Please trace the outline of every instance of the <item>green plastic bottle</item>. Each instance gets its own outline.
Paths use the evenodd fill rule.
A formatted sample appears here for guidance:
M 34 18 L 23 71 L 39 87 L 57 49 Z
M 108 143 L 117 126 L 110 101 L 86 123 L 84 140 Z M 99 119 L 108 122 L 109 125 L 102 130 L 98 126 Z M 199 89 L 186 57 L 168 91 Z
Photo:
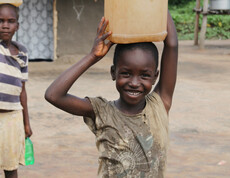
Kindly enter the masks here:
M 34 157 L 33 144 L 29 137 L 28 136 L 25 140 L 25 165 L 33 165 L 34 163 Z

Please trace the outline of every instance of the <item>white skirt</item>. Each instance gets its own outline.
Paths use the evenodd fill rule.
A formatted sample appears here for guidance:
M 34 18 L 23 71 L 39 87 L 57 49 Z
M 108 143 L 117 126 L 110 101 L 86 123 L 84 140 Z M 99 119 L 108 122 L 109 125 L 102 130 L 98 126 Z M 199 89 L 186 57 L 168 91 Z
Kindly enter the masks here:
M 19 164 L 25 165 L 25 160 L 24 156 L 25 152 L 25 133 L 24 128 L 22 111 L 20 109 L 19 111 L 15 111 L 3 113 L 0 113 L 0 169 L 10 171 L 18 169 Z

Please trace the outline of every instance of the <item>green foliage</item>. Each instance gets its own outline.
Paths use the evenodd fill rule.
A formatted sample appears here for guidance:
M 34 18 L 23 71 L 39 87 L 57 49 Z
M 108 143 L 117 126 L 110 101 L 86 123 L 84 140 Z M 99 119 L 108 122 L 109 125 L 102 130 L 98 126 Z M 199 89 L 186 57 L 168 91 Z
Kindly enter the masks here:
M 208 16 L 207 25 L 207 30 L 206 37 L 210 39 L 214 39 L 212 38 L 219 39 L 230 39 L 230 16 L 228 15 L 211 15 L 213 16 Z
M 183 3 L 179 5 L 170 5 L 169 3 L 169 9 L 176 26 L 178 34 L 178 38 L 181 40 L 193 40 L 194 38 L 195 13 L 193 10 L 195 7 L 196 2 L 193 0 L 189 1 L 187 0 L 188 3 L 184 4 Z M 230 15 L 208 15 L 207 22 L 207 27 L 206 38 L 209 39 L 230 39 Z M 202 20 L 202 15 L 200 15 L 199 25 L 201 28 Z M 178 1 L 174 1 L 174 2 L 178 2 L 179 0 Z
M 168 0 L 169 5 L 182 5 L 187 3 L 193 0 Z

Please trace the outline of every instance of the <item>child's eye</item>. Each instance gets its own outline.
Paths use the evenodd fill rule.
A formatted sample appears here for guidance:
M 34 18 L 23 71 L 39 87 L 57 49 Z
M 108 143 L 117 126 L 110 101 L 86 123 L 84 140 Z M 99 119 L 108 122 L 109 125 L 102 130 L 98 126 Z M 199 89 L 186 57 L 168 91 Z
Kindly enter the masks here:
M 122 75 L 124 77 L 129 77 L 131 75 L 127 72 L 121 72 L 120 75 Z
M 152 77 L 148 74 L 142 74 L 141 77 L 143 78 L 147 78 Z
M 15 19 L 11 19 L 10 18 L 9 23 L 15 23 L 17 21 Z

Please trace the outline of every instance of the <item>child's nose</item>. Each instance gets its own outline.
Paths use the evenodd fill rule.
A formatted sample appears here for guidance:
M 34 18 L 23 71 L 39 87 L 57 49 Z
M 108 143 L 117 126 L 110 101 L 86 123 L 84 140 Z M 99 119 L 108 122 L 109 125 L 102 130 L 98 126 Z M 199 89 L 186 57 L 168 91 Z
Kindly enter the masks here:
M 131 81 L 130 82 L 130 86 L 136 88 L 134 87 L 139 87 L 140 85 L 140 81 L 138 77 L 132 77 Z
M 2 24 L 3 28 L 9 28 L 9 23 L 5 21 L 4 23 L 3 21 L 3 26 Z

